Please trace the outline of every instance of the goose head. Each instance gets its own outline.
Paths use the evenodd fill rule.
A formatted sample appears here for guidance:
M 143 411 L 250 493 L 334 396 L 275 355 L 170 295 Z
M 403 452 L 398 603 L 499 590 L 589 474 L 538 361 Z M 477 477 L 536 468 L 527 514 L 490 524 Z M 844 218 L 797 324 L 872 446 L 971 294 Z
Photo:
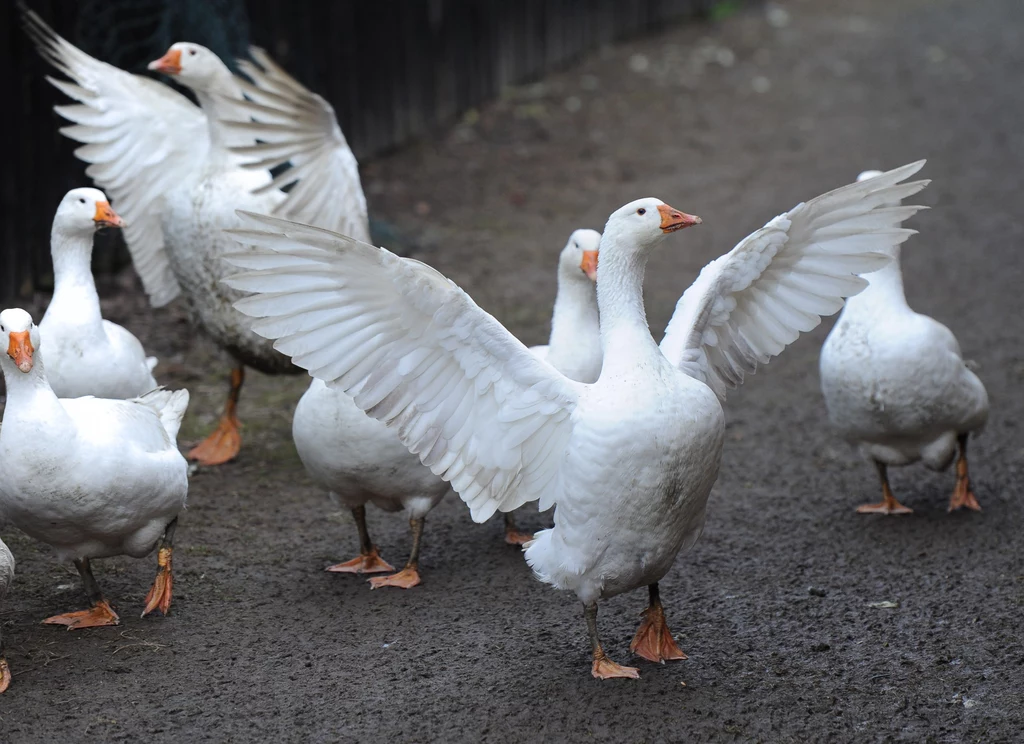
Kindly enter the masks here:
M 599 232 L 589 229 L 578 229 L 572 233 L 566 245 L 561 252 L 559 262 L 559 276 L 570 281 L 592 282 L 596 281 L 598 260 L 598 253 L 601 236 Z
M 172 76 L 182 84 L 199 91 L 212 91 L 216 85 L 217 80 L 230 73 L 223 61 L 211 50 L 201 45 L 190 42 L 178 42 L 173 44 L 161 58 L 148 64 L 148 69 Z
M 701 218 L 678 210 L 653 197 L 648 197 L 631 202 L 621 207 L 610 215 L 604 231 L 605 238 L 612 238 L 621 250 L 644 253 L 648 252 L 658 245 L 668 234 L 702 222 Z
M 39 330 L 28 313 L 24 310 L 19 308 L 12 308 L 0 312 L 0 342 L 6 342 L 7 354 L 18 370 L 24 373 L 30 372 L 33 367 L 33 355 L 40 342 Z
M 124 226 L 123 220 L 111 207 L 103 192 L 93 188 L 77 188 L 68 192 L 58 206 L 54 219 L 54 227 L 65 235 L 81 235 L 91 237 L 93 233 L 99 229 L 107 227 L 119 228 Z

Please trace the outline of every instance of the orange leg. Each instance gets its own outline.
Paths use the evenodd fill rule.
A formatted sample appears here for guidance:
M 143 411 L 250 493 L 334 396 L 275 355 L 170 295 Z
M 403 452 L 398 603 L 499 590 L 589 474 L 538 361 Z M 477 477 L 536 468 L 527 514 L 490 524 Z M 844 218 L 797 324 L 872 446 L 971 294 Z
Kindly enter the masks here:
M 951 512 L 965 507 L 974 511 L 981 511 L 981 508 L 970 486 L 967 458 L 967 443 L 969 434 L 963 434 L 958 437 L 959 449 L 959 454 L 956 464 L 956 471 L 957 479 L 953 494 L 950 500 L 948 511 Z
M 619 665 L 607 657 L 600 643 L 597 630 L 597 601 L 584 605 L 586 620 L 592 648 L 593 659 L 592 668 L 592 676 L 603 680 L 619 678 L 634 679 L 639 677 L 639 672 L 636 668 Z
M 12 677 L 8 663 L 5 657 L 0 652 L 0 694 L 7 690 L 10 685 Z
M 102 596 L 91 570 L 89 559 L 75 559 L 75 565 L 79 572 L 92 605 L 91 609 L 87 610 L 66 613 L 50 617 L 42 621 L 45 624 L 65 625 L 70 630 L 90 627 L 115 626 L 119 624 L 119 617 Z
M 354 559 L 331 566 L 324 570 L 330 572 L 353 573 L 372 573 L 393 572 L 395 568 L 381 558 L 369 535 L 366 523 L 366 513 L 365 506 L 361 505 L 351 509 L 358 529 L 360 540 L 360 555 Z
M 903 505 L 896 500 L 891 490 L 887 476 L 887 465 L 878 461 L 874 461 L 878 470 L 883 490 L 883 503 L 867 504 L 858 507 L 857 512 L 864 514 L 871 514 L 873 513 L 891 515 L 900 514 L 910 514 L 913 510 Z
M 524 546 L 529 542 L 533 540 L 533 534 L 522 532 L 518 530 L 512 513 L 505 513 L 504 517 L 505 529 L 505 542 L 510 545 L 519 546 Z
M 231 387 L 225 407 L 217 427 L 203 442 L 188 452 L 188 459 L 198 461 L 200 465 L 213 466 L 228 462 L 238 455 L 241 445 L 240 425 L 236 415 L 237 405 L 241 388 L 244 381 L 244 366 L 239 364 L 231 371 Z
M 369 580 L 372 589 L 381 588 L 387 586 L 410 589 L 420 584 L 421 580 L 418 571 L 418 560 L 425 519 L 421 517 L 417 519 L 410 519 L 410 524 L 413 534 L 413 544 L 409 559 L 405 567 L 397 573 L 381 577 L 374 577 Z
M 644 618 L 630 646 L 630 651 L 650 661 L 657 662 L 663 662 L 667 660 L 684 660 L 688 658 L 677 646 L 667 625 L 657 583 L 649 585 L 650 600 L 649 607 L 641 613 Z
M 172 567 L 173 547 L 173 538 L 177 523 L 177 516 L 166 528 L 158 553 L 158 572 L 153 584 L 146 597 L 142 617 L 145 617 L 158 608 L 164 616 L 168 614 L 172 599 L 173 579 Z

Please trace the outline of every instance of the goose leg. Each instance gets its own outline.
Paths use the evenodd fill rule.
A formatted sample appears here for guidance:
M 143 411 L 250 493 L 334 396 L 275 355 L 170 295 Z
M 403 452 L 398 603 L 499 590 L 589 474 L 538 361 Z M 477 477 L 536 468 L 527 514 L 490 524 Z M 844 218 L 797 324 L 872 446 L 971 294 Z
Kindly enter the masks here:
M 65 625 L 70 630 L 90 627 L 109 626 L 119 625 L 119 618 L 104 598 L 92 573 L 89 558 L 84 558 L 73 561 L 82 579 L 83 585 L 92 605 L 91 609 L 67 613 L 50 617 L 42 621 L 45 624 Z
M 357 573 L 372 573 L 391 572 L 396 569 L 381 558 L 376 547 L 371 541 L 366 522 L 366 512 L 364 504 L 351 509 L 358 530 L 360 542 L 360 556 L 345 562 L 330 566 L 324 570 L 330 572 Z
M 684 660 L 688 658 L 677 646 L 667 625 L 657 582 L 649 585 L 649 595 L 650 599 L 648 608 L 641 613 L 643 620 L 630 646 L 630 651 L 650 661 L 661 662 L 668 660 Z
M 597 602 L 595 601 L 584 605 L 584 612 L 592 648 L 593 661 L 592 666 L 592 676 L 599 679 L 628 678 L 639 678 L 639 669 L 619 665 L 607 657 L 602 647 L 598 636 L 597 625 L 597 615 L 598 609 Z
M 965 433 L 958 436 L 959 454 L 956 464 L 956 473 L 957 479 L 953 494 L 950 500 L 948 511 L 952 512 L 963 507 L 976 511 L 981 511 L 981 507 L 971 489 L 968 471 L 967 454 L 967 443 L 969 435 Z
M 857 509 L 857 513 L 868 514 L 876 513 L 881 514 L 910 514 L 913 510 L 904 506 L 896 500 L 892 492 L 888 481 L 886 464 L 876 460 L 875 463 L 882 485 L 884 501 L 880 503 L 862 505 Z
M 387 576 L 370 578 L 371 590 L 387 586 L 392 586 L 407 589 L 412 588 L 422 583 L 418 572 L 418 561 L 423 530 L 425 521 L 424 517 L 410 519 L 410 525 L 413 535 L 413 546 L 406 566 L 400 572 Z
M 211 466 L 223 464 L 236 457 L 240 450 L 241 440 L 239 422 L 236 415 L 237 404 L 244 379 L 245 367 L 238 363 L 231 371 L 231 386 L 225 407 L 217 427 L 204 441 L 188 452 L 188 459 L 198 461 L 200 465 Z
M 504 513 L 505 535 L 505 542 L 510 545 L 521 546 L 533 540 L 533 535 L 529 533 L 525 533 L 518 530 L 513 514 L 510 512 Z
M 10 685 L 12 677 L 9 666 L 4 654 L 4 646 L 1 638 L 0 641 L 0 694 L 7 690 Z
M 168 614 L 172 598 L 173 578 L 172 568 L 173 538 L 177 523 L 177 516 L 167 526 L 158 551 L 158 572 L 154 582 L 145 599 L 145 607 L 140 617 L 145 617 L 158 608 L 164 616 Z

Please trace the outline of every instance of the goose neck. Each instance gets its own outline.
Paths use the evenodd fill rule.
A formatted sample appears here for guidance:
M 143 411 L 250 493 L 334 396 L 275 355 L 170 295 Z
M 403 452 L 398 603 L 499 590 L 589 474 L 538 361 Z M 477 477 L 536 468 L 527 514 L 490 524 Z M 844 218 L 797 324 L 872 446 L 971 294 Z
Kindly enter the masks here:
M 224 68 L 209 88 L 193 91 L 206 117 L 212 157 L 228 159 L 230 154 L 228 148 L 232 145 L 229 133 L 222 121 L 236 118 L 234 102 L 244 100 L 242 92 L 230 71 Z
M 574 350 L 585 351 L 589 341 L 595 345 L 599 344 L 599 314 L 596 294 L 591 280 L 559 276 L 557 292 L 552 316 L 551 331 L 549 342 L 549 361 L 559 369 L 559 357 Z M 599 353 L 599 349 L 594 349 L 595 353 Z
M 898 247 L 888 251 L 894 259 L 877 271 L 862 276 L 870 283 L 862 292 L 848 299 L 844 311 L 845 316 L 874 315 L 880 312 L 890 312 L 894 309 L 908 307 L 905 295 L 900 262 L 900 252 Z
M 93 235 L 68 233 L 55 225 L 51 235 L 51 252 L 54 275 L 54 294 L 46 313 L 49 314 L 51 308 L 66 308 L 71 313 L 67 316 L 80 322 L 98 321 L 101 317 L 99 299 L 91 269 L 91 263 L 93 247 Z
M 601 329 L 601 342 L 604 359 L 602 375 L 642 365 L 654 356 L 660 356 L 660 351 L 651 336 L 645 312 L 642 288 L 649 251 L 624 249 L 615 235 L 602 240 L 598 273 L 597 296 Z

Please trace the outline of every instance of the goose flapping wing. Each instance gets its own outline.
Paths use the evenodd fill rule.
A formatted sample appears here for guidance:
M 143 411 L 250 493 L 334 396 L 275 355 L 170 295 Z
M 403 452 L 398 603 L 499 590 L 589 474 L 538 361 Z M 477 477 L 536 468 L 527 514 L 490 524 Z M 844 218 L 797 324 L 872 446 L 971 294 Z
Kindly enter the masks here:
M 841 310 L 845 298 L 859 292 L 868 282 L 858 275 L 881 269 L 891 258 L 891 250 L 916 232 L 900 225 L 923 206 L 884 206 L 922 191 L 929 181 L 903 182 L 923 167 L 923 160 L 826 193 L 777 217 L 739 243 L 733 250 L 707 265 L 679 300 L 660 346 L 665 356 L 687 374 L 706 383 L 724 401 L 727 388 L 739 386 L 747 373 L 754 374 L 758 364 L 765 364 L 799 336 L 819 325 L 821 318 Z
M 348 235 L 365 242 L 370 240 L 365 196 L 362 189 L 356 160 L 337 122 L 333 108 L 324 98 L 310 91 L 281 68 L 262 49 L 251 47 L 250 54 L 257 64 L 244 60 L 239 61 L 239 67 L 253 82 L 239 81 L 247 100 L 235 105 L 237 112 L 244 115 L 243 120 L 224 122 L 226 126 L 256 143 L 235 147 L 231 150 L 249 160 L 245 167 L 256 169 L 270 169 L 289 163 L 290 167 L 257 192 L 272 190 L 293 184 L 276 213 L 280 216 Z
M 534 499 L 549 504 L 557 498 L 558 473 L 572 430 L 581 387 L 538 358 L 455 284 L 425 264 L 332 232 L 275 218 L 240 212 L 243 227 L 229 232 L 248 249 L 224 258 L 245 271 L 224 281 L 233 288 L 257 293 L 234 304 L 239 311 L 254 318 L 253 331 L 276 342 L 274 347 L 330 386 L 352 396 L 359 408 L 393 428 L 402 442 L 436 474 L 449 482 L 470 508 L 474 521 L 484 521 L 497 510 L 508 511 Z
M 59 36 L 33 12 L 24 11 L 25 28 L 43 57 L 71 80 L 46 77 L 49 82 L 78 103 L 54 107 L 57 113 L 73 123 L 59 130 L 67 137 L 83 144 L 74 153 L 88 165 L 85 173 L 110 196 L 126 223 L 123 232 L 134 266 L 154 307 L 167 304 L 181 291 L 170 266 L 163 241 L 159 202 L 169 190 L 203 166 L 209 147 L 206 117 L 200 109 L 171 88 L 143 76 L 131 74 L 90 56 Z

